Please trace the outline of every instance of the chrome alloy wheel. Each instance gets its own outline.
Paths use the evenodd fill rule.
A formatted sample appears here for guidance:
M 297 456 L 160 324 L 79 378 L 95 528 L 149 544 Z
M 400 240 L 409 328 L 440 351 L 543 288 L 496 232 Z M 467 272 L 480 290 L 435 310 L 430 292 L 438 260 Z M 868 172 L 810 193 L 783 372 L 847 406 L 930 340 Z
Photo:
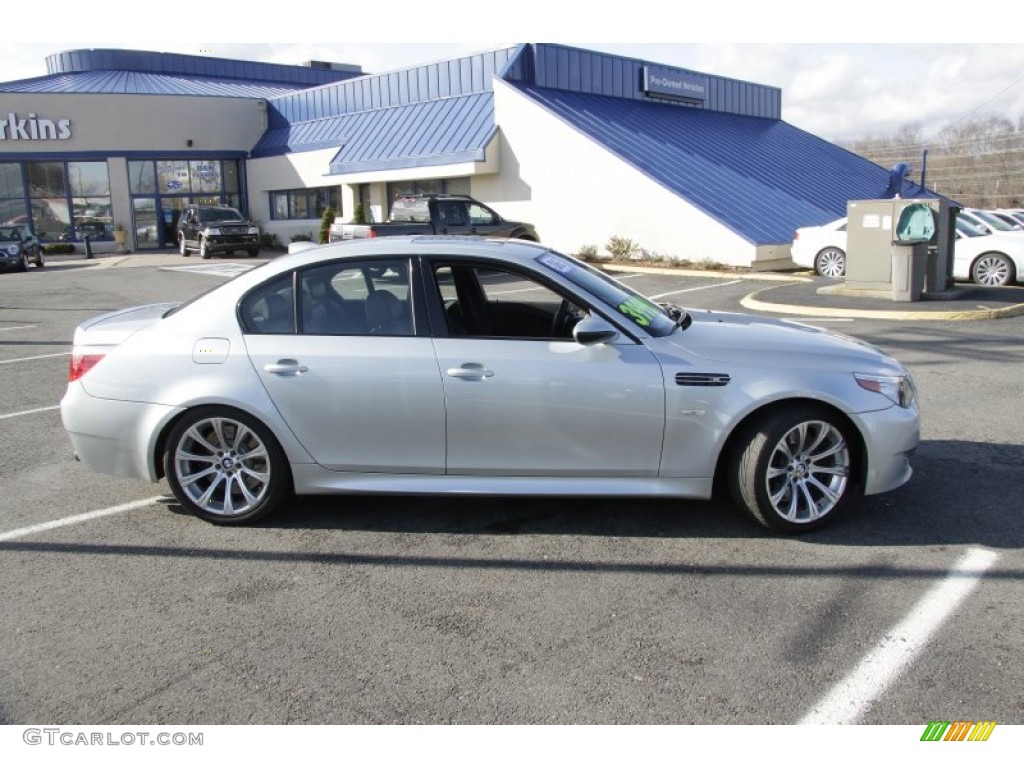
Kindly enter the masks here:
M 833 425 L 823 421 L 807 421 L 798 424 L 787 432 L 772 450 L 764 480 L 769 500 L 775 512 L 784 520 L 798 525 L 813 522 L 829 514 L 843 497 L 850 475 L 850 452 L 843 436 Z
M 819 275 L 831 278 L 839 278 L 845 276 L 845 254 L 840 248 L 830 247 L 821 251 L 816 258 L 816 270 Z
M 996 254 L 987 254 L 978 259 L 973 268 L 973 277 L 976 284 L 987 286 L 1003 286 L 1009 284 L 1012 280 L 1012 267 L 1006 257 Z
M 195 422 L 182 434 L 174 448 L 173 470 L 178 484 L 190 501 L 209 515 L 231 517 L 243 515 L 253 510 L 266 496 L 271 486 L 271 461 L 266 444 L 252 429 L 239 421 L 224 417 L 208 417 Z

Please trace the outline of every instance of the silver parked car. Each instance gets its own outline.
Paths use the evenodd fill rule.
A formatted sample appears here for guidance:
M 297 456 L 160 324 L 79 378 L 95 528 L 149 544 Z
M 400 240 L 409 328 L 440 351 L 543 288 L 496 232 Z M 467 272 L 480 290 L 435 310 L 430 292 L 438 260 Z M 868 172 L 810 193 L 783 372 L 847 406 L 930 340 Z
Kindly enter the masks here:
M 863 342 L 790 321 L 659 305 L 584 263 L 524 241 L 425 236 L 360 240 L 314 248 L 276 259 L 181 305 L 150 305 L 101 315 L 78 326 L 61 417 L 79 459 L 96 471 L 157 481 L 164 476 L 183 507 L 214 523 L 247 523 L 268 514 L 292 493 L 450 493 L 708 498 L 720 479 L 739 507 L 763 525 L 790 533 L 810 530 L 830 521 L 856 491 L 874 495 L 902 486 L 911 476 L 910 456 L 919 440 L 914 382 L 903 365 Z

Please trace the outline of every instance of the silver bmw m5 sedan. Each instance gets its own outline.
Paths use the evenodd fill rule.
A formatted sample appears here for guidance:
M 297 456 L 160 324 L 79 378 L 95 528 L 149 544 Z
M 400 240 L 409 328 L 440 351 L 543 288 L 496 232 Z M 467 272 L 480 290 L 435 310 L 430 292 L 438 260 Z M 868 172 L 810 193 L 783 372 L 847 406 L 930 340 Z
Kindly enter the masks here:
M 864 342 L 788 321 L 657 304 L 591 266 L 531 242 L 445 237 L 364 239 L 314 248 L 275 259 L 183 304 L 142 306 L 98 316 L 77 327 L 62 418 L 77 457 L 94 471 L 167 482 L 184 508 L 215 524 L 247 524 L 271 512 L 291 494 L 368 493 L 709 497 L 719 480 L 739 508 L 763 526 L 786 532 L 810 531 L 833 519 L 854 495 L 883 493 L 904 484 L 911 476 L 910 457 L 920 437 L 915 385 L 904 366 Z

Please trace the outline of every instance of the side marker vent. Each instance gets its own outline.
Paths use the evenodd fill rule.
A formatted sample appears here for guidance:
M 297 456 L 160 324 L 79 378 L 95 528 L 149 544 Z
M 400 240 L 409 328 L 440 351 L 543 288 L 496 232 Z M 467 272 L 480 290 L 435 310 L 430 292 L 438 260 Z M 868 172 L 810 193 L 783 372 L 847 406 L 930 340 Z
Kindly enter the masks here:
M 718 387 L 727 385 L 731 380 L 730 374 L 720 373 L 677 373 L 675 379 L 677 385 L 682 386 L 705 387 Z

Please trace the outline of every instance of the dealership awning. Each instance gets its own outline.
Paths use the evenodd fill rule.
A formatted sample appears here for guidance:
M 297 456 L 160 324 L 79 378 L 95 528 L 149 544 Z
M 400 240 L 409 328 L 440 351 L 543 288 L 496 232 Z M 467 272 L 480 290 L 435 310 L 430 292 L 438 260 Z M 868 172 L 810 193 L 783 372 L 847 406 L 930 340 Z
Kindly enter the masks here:
M 370 110 L 297 123 L 267 131 L 251 153 L 254 158 L 327 148 L 338 149 L 329 166 L 329 174 L 347 174 L 407 168 L 447 165 L 485 160 L 486 149 L 495 132 L 492 92 L 484 92 L 393 107 Z

